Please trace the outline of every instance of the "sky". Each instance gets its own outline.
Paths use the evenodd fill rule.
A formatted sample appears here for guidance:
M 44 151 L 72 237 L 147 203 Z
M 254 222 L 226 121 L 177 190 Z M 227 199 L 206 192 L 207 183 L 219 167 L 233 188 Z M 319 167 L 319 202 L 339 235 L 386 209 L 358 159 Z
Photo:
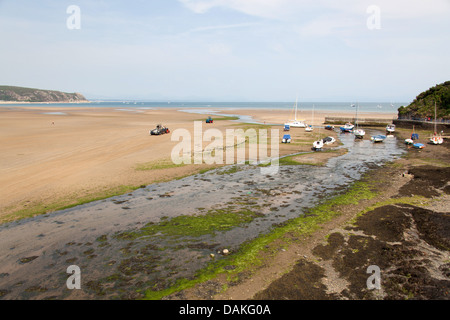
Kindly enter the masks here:
M 106 0 L 102 1 L 50 0 L 0 0 L 0 56 L 3 62 L 0 71 L 0 85 L 11 85 L 82 93 L 89 99 L 128 99 L 160 101 L 296 101 L 363 101 L 410 102 L 422 91 L 450 79 L 450 0 L 152 0 Z M 73 5 L 80 11 L 72 11 Z

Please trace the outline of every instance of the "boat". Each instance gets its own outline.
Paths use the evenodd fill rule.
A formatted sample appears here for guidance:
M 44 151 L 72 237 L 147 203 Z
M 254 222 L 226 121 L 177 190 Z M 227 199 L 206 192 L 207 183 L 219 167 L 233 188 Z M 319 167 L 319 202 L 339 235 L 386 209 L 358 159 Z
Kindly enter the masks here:
M 424 144 L 420 143 L 415 143 L 414 142 L 413 147 L 418 149 L 422 149 L 426 146 Z
M 303 120 L 297 120 L 297 100 L 296 98 L 296 102 L 294 106 L 294 110 L 295 114 L 294 115 L 294 119 L 292 120 L 290 120 L 286 123 L 285 124 L 289 125 L 291 127 L 299 127 L 303 128 L 306 127 L 306 126 Z
M 434 133 L 432 137 L 430 139 L 430 143 L 436 145 L 441 144 L 443 143 L 443 139 L 442 135 L 437 133 L 437 125 L 436 120 L 437 122 L 436 115 L 436 100 L 435 102 L 435 111 L 434 128 Z
M 305 129 L 305 131 L 309 132 L 313 131 L 313 129 L 312 125 L 307 125 Z M 314 119 L 314 105 L 313 103 L 312 116 L 311 123 L 313 123 Z
M 431 144 L 432 144 L 436 145 L 441 144 L 443 143 L 443 139 L 441 135 L 439 133 L 439 135 L 435 132 L 432 138 L 430 138 L 430 140 Z
M 282 139 L 282 143 L 290 143 L 291 141 L 291 136 L 289 134 L 285 134 Z
M 318 151 L 321 150 L 324 145 L 324 144 L 323 140 L 318 140 L 314 142 L 313 143 L 313 149 L 314 151 Z
M 372 141 L 376 143 L 379 142 L 383 142 L 386 138 L 386 136 L 382 135 L 374 135 L 376 136 L 372 136 L 371 139 Z
M 414 141 L 418 139 L 418 134 L 415 133 L 414 127 L 413 125 L 413 130 L 411 135 L 410 138 L 405 139 L 405 144 L 409 145 L 413 145 Z
M 341 132 L 352 132 L 354 128 L 354 125 L 349 122 L 347 123 L 343 126 L 340 127 Z
M 334 130 L 334 126 L 330 125 L 326 125 L 324 128 L 327 130 Z
M 389 133 L 391 133 L 395 132 L 395 125 L 393 124 L 388 124 L 386 127 L 386 131 Z
M 290 131 L 290 125 L 286 124 L 284 126 L 284 131 Z
M 326 137 L 322 139 L 323 143 L 327 145 L 334 143 L 337 140 L 333 137 Z
M 357 130 L 353 130 L 355 131 L 353 132 L 355 136 L 355 138 L 362 139 L 363 139 L 364 135 L 365 135 L 365 131 L 362 129 L 355 129 Z
M 324 142 L 323 140 L 319 138 L 319 139 L 313 142 L 313 145 L 312 150 L 315 151 L 321 151 L 322 147 L 324 146 Z M 318 135 L 320 138 L 320 128 L 319 126 Z
M 356 115 L 355 120 L 356 124 L 356 128 L 353 132 L 355 136 L 355 138 L 359 139 L 363 139 L 364 135 L 365 135 L 365 131 L 364 130 L 359 128 L 358 125 L 358 113 L 359 103 L 356 107 Z

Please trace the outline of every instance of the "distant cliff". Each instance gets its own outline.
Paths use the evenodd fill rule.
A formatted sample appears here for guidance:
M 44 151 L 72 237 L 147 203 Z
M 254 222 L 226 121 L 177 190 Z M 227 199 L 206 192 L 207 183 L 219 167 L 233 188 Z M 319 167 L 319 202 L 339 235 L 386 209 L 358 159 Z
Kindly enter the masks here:
M 450 119 L 450 80 L 437 85 L 419 94 L 413 102 L 407 106 L 403 106 L 398 109 L 398 114 L 399 118 L 429 118 L 434 119 L 434 111 L 435 103 L 436 101 L 437 119 Z
M 30 88 L 11 86 L 0 86 L 0 101 L 21 102 L 86 102 L 88 101 L 82 94 L 78 93 L 67 93 L 58 91 L 50 90 L 44 90 L 40 89 Z

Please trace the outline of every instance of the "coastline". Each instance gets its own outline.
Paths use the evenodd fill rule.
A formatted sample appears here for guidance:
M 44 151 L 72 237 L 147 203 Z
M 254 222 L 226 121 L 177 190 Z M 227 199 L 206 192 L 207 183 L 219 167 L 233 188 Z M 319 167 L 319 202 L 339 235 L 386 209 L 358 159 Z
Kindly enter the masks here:
M 14 105 L 18 105 L 22 104 L 27 105 L 37 105 L 35 106 L 46 104 L 79 104 L 83 103 L 84 104 L 91 103 L 91 101 L 87 100 L 81 100 L 79 101 L 51 101 L 39 102 L 19 101 L 0 101 L 0 105 L 10 105 L 8 104 Z

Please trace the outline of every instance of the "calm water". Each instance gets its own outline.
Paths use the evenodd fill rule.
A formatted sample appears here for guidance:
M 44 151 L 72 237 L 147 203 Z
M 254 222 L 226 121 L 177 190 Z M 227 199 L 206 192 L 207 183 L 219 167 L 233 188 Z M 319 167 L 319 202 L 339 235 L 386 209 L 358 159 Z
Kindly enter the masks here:
M 165 107 L 185 109 L 201 108 L 214 109 L 226 108 L 229 109 L 247 109 L 251 108 L 262 109 L 292 109 L 296 101 L 290 102 L 156 102 L 134 101 L 107 102 L 103 101 L 99 102 L 94 101 L 90 103 L 68 104 L 64 103 L 60 104 L 48 104 L 44 103 L 31 105 L 27 104 L 22 105 L 18 104 L 4 105 L 0 105 L 4 107 L 25 106 L 29 107 L 34 106 L 71 107 L 77 106 L 82 107 L 103 107 L 139 109 L 165 108 Z M 298 111 L 305 110 L 312 110 L 314 105 L 315 110 L 350 112 L 355 112 L 355 108 L 350 106 L 356 102 L 297 102 Z M 401 102 L 359 102 L 359 111 L 366 112 L 396 113 L 398 108 L 403 105 L 407 105 L 409 103 Z

